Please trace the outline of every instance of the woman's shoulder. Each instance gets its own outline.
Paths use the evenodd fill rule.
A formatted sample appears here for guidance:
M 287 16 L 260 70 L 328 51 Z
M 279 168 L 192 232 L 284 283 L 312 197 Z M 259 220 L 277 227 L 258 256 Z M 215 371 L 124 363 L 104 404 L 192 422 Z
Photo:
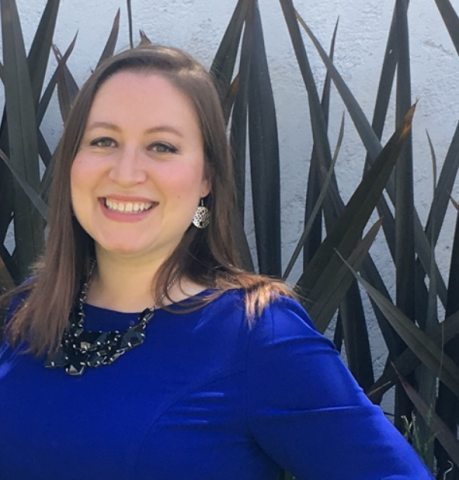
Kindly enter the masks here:
M 209 304 L 213 314 L 234 314 L 243 318 L 243 321 L 248 325 L 250 330 L 267 332 L 271 331 L 273 335 L 279 335 L 286 331 L 298 330 L 304 333 L 317 333 L 316 329 L 313 322 L 299 301 L 292 297 L 280 294 L 274 295 L 268 301 L 264 301 L 263 305 L 255 305 L 253 314 L 249 311 L 248 302 L 252 302 L 251 292 L 243 288 L 234 288 L 222 292 L 218 292 L 209 290 L 209 296 L 216 296 Z

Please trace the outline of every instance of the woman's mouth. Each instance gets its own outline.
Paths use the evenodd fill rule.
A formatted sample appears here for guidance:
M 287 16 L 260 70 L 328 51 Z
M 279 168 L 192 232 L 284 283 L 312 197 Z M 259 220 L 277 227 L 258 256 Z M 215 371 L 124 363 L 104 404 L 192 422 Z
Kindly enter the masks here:
M 116 212 L 127 214 L 133 214 L 145 212 L 151 209 L 155 204 L 155 202 L 124 201 L 116 200 L 109 198 L 104 198 L 104 205 L 107 209 L 111 211 Z

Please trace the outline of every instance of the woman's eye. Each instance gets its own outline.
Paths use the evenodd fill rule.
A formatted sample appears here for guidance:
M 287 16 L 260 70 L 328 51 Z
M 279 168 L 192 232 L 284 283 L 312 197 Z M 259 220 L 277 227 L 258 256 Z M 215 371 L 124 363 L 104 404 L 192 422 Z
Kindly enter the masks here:
M 162 142 L 158 142 L 153 144 L 148 148 L 158 153 L 175 153 L 179 150 L 178 149 L 172 145 Z
M 115 146 L 115 141 L 112 139 L 108 137 L 103 137 L 101 138 L 97 138 L 90 142 L 90 145 L 93 146 L 104 148 L 111 147 Z

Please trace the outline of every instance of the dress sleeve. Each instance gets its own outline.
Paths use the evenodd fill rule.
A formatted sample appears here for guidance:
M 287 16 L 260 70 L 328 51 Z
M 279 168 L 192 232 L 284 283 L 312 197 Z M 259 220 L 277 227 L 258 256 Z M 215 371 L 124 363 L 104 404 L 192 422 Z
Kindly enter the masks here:
M 283 468 L 289 471 L 299 480 L 429 480 L 433 478 L 427 468 L 404 438 L 385 417 L 380 408 L 370 402 L 340 359 L 338 353 L 331 342 L 318 333 L 306 313 L 298 303 L 284 298 L 266 309 L 252 330 L 248 353 L 247 382 L 247 412 L 249 425 L 253 436 L 262 449 Z

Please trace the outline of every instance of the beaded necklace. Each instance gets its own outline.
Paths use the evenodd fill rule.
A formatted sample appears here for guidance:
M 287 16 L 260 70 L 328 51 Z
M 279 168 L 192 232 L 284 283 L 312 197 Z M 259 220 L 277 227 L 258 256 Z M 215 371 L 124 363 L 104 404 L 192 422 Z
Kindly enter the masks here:
M 146 327 L 153 317 L 156 309 L 177 279 L 178 275 L 173 278 L 167 287 L 166 291 L 159 299 L 154 306 L 146 308 L 139 316 L 137 324 L 130 327 L 123 331 L 116 330 L 107 332 L 99 331 L 88 331 L 84 330 L 85 315 L 83 306 L 86 300 L 95 264 L 95 261 L 91 267 L 86 281 L 82 286 L 77 304 L 72 310 L 69 320 L 69 324 L 64 333 L 60 346 L 54 355 L 49 355 L 45 362 L 46 368 L 64 368 L 69 375 L 80 376 L 89 368 L 95 368 L 111 364 L 128 351 L 143 344 L 146 337 Z

